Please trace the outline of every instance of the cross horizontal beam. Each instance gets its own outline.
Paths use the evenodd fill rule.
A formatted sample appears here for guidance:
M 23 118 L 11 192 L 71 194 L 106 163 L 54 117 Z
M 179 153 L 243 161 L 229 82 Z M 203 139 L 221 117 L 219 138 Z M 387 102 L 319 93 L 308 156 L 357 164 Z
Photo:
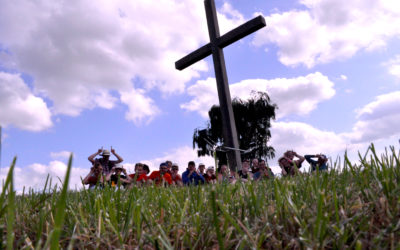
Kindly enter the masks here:
M 218 38 L 216 44 L 209 43 L 205 45 L 186 56 L 179 60 L 175 62 L 175 66 L 177 70 L 182 70 L 199 61 L 212 54 L 212 45 L 216 46 L 220 48 L 223 48 L 260 29 L 266 26 L 265 19 L 261 15 L 241 25 L 233 30 Z

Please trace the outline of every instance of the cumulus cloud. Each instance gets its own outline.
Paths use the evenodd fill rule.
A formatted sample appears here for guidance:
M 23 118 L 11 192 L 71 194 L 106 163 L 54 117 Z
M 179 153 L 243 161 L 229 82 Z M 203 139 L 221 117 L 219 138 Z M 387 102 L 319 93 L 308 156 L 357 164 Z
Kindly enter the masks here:
M 34 80 L 35 93 L 40 93 L 52 101 L 55 114 L 79 115 L 83 110 L 98 107 L 109 109 L 113 108 L 120 98 L 130 109 L 126 117 L 133 121 L 144 120 L 146 115 L 150 120 L 158 112 L 149 112 L 147 104 L 151 102 L 146 96 L 148 91 L 156 89 L 166 96 L 184 91 L 186 82 L 208 68 L 204 60 L 183 71 L 177 71 L 174 67 L 174 62 L 193 50 L 208 42 L 207 28 L 204 24 L 205 20 L 203 1 L 193 0 L 183 1 L 179 0 L 95 1 L 66 1 L 62 0 L 50 1 L 43 0 L 35 1 L 22 0 L 17 2 L 3 0 L 0 12 L 0 55 L 3 67 L 29 74 Z M 243 16 L 228 4 L 224 4 L 218 15 L 222 33 L 243 22 Z M 146 101 L 146 105 L 132 105 L 126 92 L 135 93 Z
M 397 1 L 378 0 L 358 1 L 334 0 L 303 0 L 299 2 L 306 8 L 301 10 L 292 10 L 280 13 L 276 13 L 266 16 L 266 21 L 269 27 L 256 33 L 253 43 L 258 46 L 274 44 L 278 46 L 278 56 L 281 63 L 288 66 L 296 66 L 302 64 L 310 68 L 319 63 L 327 63 L 335 60 L 348 58 L 352 56 L 360 50 L 375 50 L 373 49 L 384 47 L 389 39 L 400 35 L 400 31 L 398 28 L 400 24 L 400 6 Z
M 69 159 L 69 158 L 71 154 L 71 152 L 67 151 L 62 151 L 58 152 L 52 152 L 50 153 L 50 157 L 53 159 Z
M 375 140 L 386 138 L 397 135 L 400 135 L 400 128 L 398 125 L 400 121 L 400 114 L 399 110 L 400 104 L 400 91 L 398 91 L 378 96 L 377 96 L 373 102 L 369 103 L 357 111 L 357 121 L 354 126 L 352 132 L 346 135 L 354 142 L 369 142 Z
M 43 190 L 48 175 L 51 180 L 53 188 L 57 184 L 59 188 L 61 184 L 60 178 L 63 182 L 67 168 L 67 164 L 61 161 L 55 160 L 56 161 L 51 161 L 48 165 L 35 163 L 25 167 L 16 166 L 14 170 L 14 187 L 17 192 L 21 193 L 24 187 L 26 191 L 30 188 L 36 191 L 40 191 Z M 77 188 L 78 189 L 82 188 L 81 177 L 82 179 L 89 173 L 89 169 L 82 168 L 78 167 L 72 167 L 71 172 L 69 184 L 69 188 L 73 189 Z M 4 167 L 0 169 L 0 180 L 5 180 L 9 171 L 9 167 Z
M 0 123 L 4 126 L 12 125 L 19 128 L 32 131 L 38 131 L 46 129 L 52 126 L 51 113 L 43 99 L 34 95 L 18 74 L 12 74 L 0 72 Z
M 292 114 L 305 115 L 309 113 L 317 107 L 318 103 L 329 99 L 335 96 L 334 83 L 321 73 L 317 72 L 308 75 L 295 78 L 279 78 L 270 80 L 260 79 L 250 79 L 239 82 L 230 85 L 230 89 L 232 98 L 238 97 L 244 100 L 250 98 L 252 91 L 260 91 L 267 92 L 271 98 L 272 102 L 276 103 L 279 108 L 276 112 L 278 118 Z M 190 102 L 182 104 L 181 108 L 191 111 L 195 111 L 202 115 L 204 118 L 208 118 L 208 110 L 215 104 L 219 104 L 218 99 L 215 78 L 209 78 L 206 80 L 199 80 L 195 85 L 188 87 L 187 93 L 194 98 Z
M 400 79 L 400 55 L 396 55 L 394 58 L 383 64 L 388 67 L 388 73 L 392 75 L 399 79 Z

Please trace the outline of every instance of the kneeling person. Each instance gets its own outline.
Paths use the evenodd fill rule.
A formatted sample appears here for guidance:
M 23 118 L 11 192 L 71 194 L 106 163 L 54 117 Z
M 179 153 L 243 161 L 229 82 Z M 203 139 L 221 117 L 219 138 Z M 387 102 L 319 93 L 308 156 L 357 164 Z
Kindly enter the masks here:
M 110 182 L 111 186 L 114 187 L 118 185 L 118 181 L 125 187 L 131 183 L 131 179 L 121 164 L 117 164 L 116 166 L 112 168 L 110 172 L 106 177 L 106 181 Z

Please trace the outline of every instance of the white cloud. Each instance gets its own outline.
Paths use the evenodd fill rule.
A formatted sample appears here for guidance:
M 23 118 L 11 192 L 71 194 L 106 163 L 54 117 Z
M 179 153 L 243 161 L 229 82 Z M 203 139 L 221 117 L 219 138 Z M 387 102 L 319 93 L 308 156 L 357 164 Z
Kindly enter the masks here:
M 378 96 L 377 96 L 373 102 L 369 103 L 356 112 L 358 121 L 355 124 L 352 132 L 346 135 L 354 142 L 370 142 L 374 140 L 382 139 L 400 135 L 400 127 L 398 126 L 400 123 L 400 114 L 399 110 L 400 104 L 400 91 L 398 91 Z
M 263 91 L 268 93 L 272 101 L 277 104 L 279 108 L 276 113 L 279 118 L 292 114 L 305 115 L 309 113 L 317 107 L 318 103 L 329 99 L 335 96 L 334 83 L 321 73 L 317 72 L 303 77 L 291 78 L 279 78 L 270 80 L 260 79 L 249 79 L 230 85 L 230 89 L 232 98 L 238 97 L 242 99 L 248 99 L 251 95 L 251 91 Z M 206 80 L 199 80 L 195 85 L 188 87 L 188 94 L 194 98 L 190 102 L 182 104 L 181 108 L 191 111 L 199 112 L 204 118 L 208 118 L 208 111 L 212 105 L 219 103 L 218 100 L 215 78 L 209 78 Z
M 0 123 L 4 126 L 12 125 L 22 129 L 33 131 L 38 131 L 46 129 L 52 126 L 51 114 L 46 104 L 43 99 L 34 95 L 18 74 L 12 74 L 0 72 Z
M 14 187 L 20 194 L 25 186 L 25 192 L 27 192 L 29 188 L 31 188 L 36 191 L 40 191 L 43 190 L 48 175 L 52 183 L 52 187 L 57 184 L 59 188 L 61 186 L 60 179 L 63 181 L 66 173 L 67 167 L 66 163 L 59 161 L 52 161 L 47 165 L 35 163 L 25 167 L 16 166 L 14 170 Z M 78 188 L 79 189 L 82 187 L 81 178 L 83 179 L 89 172 L 91 170 L 88 168 L 72 167 L 71 172 L 69 186 L 72 189 Z M 3 168 L 0 169 L 0 180 L 2 181 L 6 179 L 8 173 L 9 167 Z
M 50 153 L 50 157 L 53 159 L 69 159 L 69 158 L 71 154 L 71 152 L 67 151 L 62 151 L 58 152 L 52 152 Z
M 98 107 L 109 109 L 113 108 L 118 100 L 112 93 L 121 93 L 121 99 L 126 100 L 127 92 L 140 93 L 148 104 L 147 92 L 157 88 L 164 96 L 184 92 L 185 83 L 194 77 L 198 77 L 200 72 L 208 69 L 206 63 L 202 61 L 183 71 L 177 71 L 174 67 L 174 62 L 209 41 L 206 28 L 203 1 L 191 0 L 184 1 L 178 0 L 95 1 L 50 1 L 41 0 L 33 2 L 26 0 L 15 2 L 3 0 L 0 12 L 0 42 L 7 53 L 0 51 L 3 67 L 26 73 L 33 77 L 35 91 L 49 98 L 54 104 L 54 114 L 79 115 L 83 110 Z M 218 15 L 222 33 L 243 22 L 243 16 L 228 4 L 225 4 Z M 137 121 L 146 118 L 151 119 L 158 112 L 149 112 L 148 105 L 133 105 L 129 102 L 128 120 Z
M 340 78 L 345 81 L 348 79 L 346 75 L 341 75 Z
M 392 59 L 385 63 L 383 64 L 388 67 L 388 73 L 400 79 L 400 54 L 398 55 L 397 55 Z
M 256 33 L 254 41 L 255 45 L 259 46 L 271 44 L 275 44 L 279 47 L 278 56 L 282 64 L 289 66 L 295 66 L 302 64 L 310 68 L 316 64 L 329 62 L 340 59 L 345 59 L 351 57 L 360 50 L 375 50 L 373 49 L 384 47 L 389 39 L 400 36 L 400 6 L 397 1 L 383 0 L 373 0 L 363 1 L 353 0 L 349 1 L 345 0 L 304 0 L 300 2 L 306 7 L 306 10 L 293 10 L 285 12 L 272 14 L 265 17 L 268 27 Z

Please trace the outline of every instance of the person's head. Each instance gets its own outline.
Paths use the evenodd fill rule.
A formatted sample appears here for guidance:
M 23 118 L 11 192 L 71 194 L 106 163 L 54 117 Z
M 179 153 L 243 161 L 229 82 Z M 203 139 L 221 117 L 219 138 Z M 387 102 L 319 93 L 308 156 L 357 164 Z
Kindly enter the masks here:
M 222 164 L 220 167 L 218 172 L 222 174 L 224 174 L 229 173 L 227 172 L 228 168 L 226 164 Z
M 254 158 L 252 161 L 252 166 L 257 168 L 258 166 L 258 159 Z
M 214 168 L 215 167 L 211 166 L 207 168 L 206 173 L 206 174 L 210 176 L 215 174 Z
M 171 170 L 172 166 L 172 162 L 169 160 L 168 160 L 164 163 L 166 163 L 169 170 Z
M 247 173 L 249 170 L 250 164 L 249 159 L 248 161 L 247 159 L 243 161 L 242 164 L 242 171 L 243 173 Z
M 101 154 L 104 159 L 108 160 L 110 156 L 110 151 L 108 150 L 103 150 L 102 154 Z
M 136 163 L 135 166 L 135 173 L 140 174 L 142 174 L 144 172 L 143 169 L 143 164 L 141 163 Z
M 206 164 L 200 163 L 198 167 L 198 169 L 200 173 L 204 173 L 205 169 L 205 165 Z
M 171 168 L 171 172 L 174 174 L 178 174 L 179 170 L 179 167 L 177 163 L 173 163 Z
M 191 171 L 195 170 L 195 162 L 193 161 L 189 161 L 188 164 L 188 170 Z
M 285 152 L 284 155 L 286 157 L 290 159 L 293 159 L 295 154 L 293 150 L 289 150 Z
M 168 172 L 168 166 L 164 161 L 162 164 L 161 162 L 159 169 L 161 174 L 164 174 Z
M 260 169 L 265 169 L 266 168 L 266 164 L 265 160 L 260 160 L 260 161 L 259 165 Z
M 116 164 L 115 167 L 115 174 L 120 175 L 123 171 L 124 168 L 123 167 L 121 164 Z
M 143 165 L 143 171 L 146 175 L 150 173 L 150 170 L 148 165 L 144 164 Z
M 327 162 L 328 161 L 328 157 L 327 159 L 326 155 L 322 154 L 319 154 L 318 157 L 318 162 L 319 164 L 323 164 Z
M 103 172 L 103 168 L 101 164 L 99 162 L 95 162 L 93 165 L 92 169 L 93 171 L 96 175 L 101 173 Z

